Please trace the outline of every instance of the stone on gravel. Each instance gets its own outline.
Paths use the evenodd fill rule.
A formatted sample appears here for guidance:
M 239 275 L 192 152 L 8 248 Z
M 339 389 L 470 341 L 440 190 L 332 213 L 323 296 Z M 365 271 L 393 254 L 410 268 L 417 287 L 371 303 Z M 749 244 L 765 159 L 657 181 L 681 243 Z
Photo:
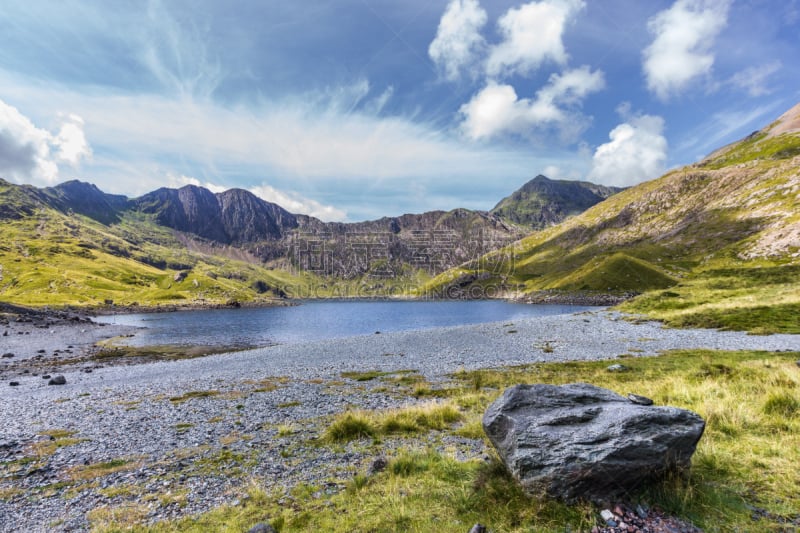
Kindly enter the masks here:
M 19 386 L 20 384 L 19 382 L 15 381 L 11 381 L 10 383 L 9 381 L 9 386 L 14 387 Z
M 644 482 L 658 479 L 668 472 L 687 468 L 705 427 L 704 419 L 693 412 L 673 407 L 660 407 L 638 405 L 612 391 L 584 383 L 562 385 L 518 385 L 508 389 L 488 408 L 483 418 L 484 430 L 511 473 L 531 495 L 546 495 L 569 502 L 584 500 L 602 502 L 616 496 L 627 496 Z
M 477 523 L 470 529 L 469 533 L 487 533 L 487 528 L 483 525 L 479 523 Z
M 258 523 L 249 530 L 248 529 L 248 533 L 277 533 L 275 529 L 271 525 L 263 523 Z
M 65 385 L 66 383 L 66 378 L 62 375 L 57 375 L 48 381 L 48 385 Z
M 12 358 L 16 355 L 13 353 L 4 353 L 2 356 L 2 358 Z

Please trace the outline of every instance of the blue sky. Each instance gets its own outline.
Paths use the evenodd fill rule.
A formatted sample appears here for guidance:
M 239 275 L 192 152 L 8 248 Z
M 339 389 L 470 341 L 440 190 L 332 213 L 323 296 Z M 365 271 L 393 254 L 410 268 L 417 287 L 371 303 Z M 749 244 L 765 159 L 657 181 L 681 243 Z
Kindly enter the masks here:
M 95 183 L 104 191 L 135 196 L 162 186 L 203 185 L 215 190 L 242 187 L 291 210 L 330 220 L 357 220 L 456 207 L 487 209 L 537 174 L 627 186 L 656 177 L 671 167 L 686 164 L 769 123 L 800 100 L 800 1 L 752 0 L 541 0 L 530 2 L 475 0 L 193 1 L 45 1 L 5 2 L 0 17 L 0 177 L 19 183 L 49 185 L 76 178 Z

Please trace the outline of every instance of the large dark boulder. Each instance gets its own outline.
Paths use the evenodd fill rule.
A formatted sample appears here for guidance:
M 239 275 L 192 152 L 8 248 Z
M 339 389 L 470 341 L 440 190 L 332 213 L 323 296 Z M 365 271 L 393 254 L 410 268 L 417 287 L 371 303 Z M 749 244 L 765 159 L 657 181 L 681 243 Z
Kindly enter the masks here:
M 629 495 L 644 483 L 657 480 L 669 472 L 687 468 L 705 427 L 705 421 L 693 412 L 673 407 L 646 406 L 608 390 L 582 382 L 560 386 L 546 385 L 518 385 L 508 389 L 489 408 L 483 418 L 483 427 L 508 469 L 531 495 L 546 495 L 569 502 L 584 500 L 600 502 Z

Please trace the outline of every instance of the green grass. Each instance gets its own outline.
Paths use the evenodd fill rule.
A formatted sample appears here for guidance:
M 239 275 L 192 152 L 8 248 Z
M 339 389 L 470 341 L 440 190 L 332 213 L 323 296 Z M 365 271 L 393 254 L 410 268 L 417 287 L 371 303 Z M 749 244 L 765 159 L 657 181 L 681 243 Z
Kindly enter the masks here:
M 800 133 L 789 133 L 770 138 L 764 133 L 760 133 L 746 139 L 727 150 L 723 149 L 706 161 L 702 163 L 702 167 L 716 169 L 758 160 L 765 160 L 788 159 L 800 154 Z
M 337 416 L 325 431 L 322 440 L 329 442 L 341 442 L 355 440 L 362 438 L 373 438 L 381 435 L 408 434 L 418 433 L 431 430 L 441 430 L 446 428 L 450 425 L 461 420 L 462 416 L 458 409 L 453 405 L 448 403 L 431 403 L 428 404 L 386 411 L 348 411 Z
M 601 257 L 588 263 L 562 279 L 554 288 L 565 290 L 614 292 L 635 291 L 639 292 L 656 289 L 663 289 L 675 285 L 677 280 L 654 265 L 623 253 L 617 253 L 607 257 Z
M 666 291 L 653 291 L 618 307 L 623 311 L 644 314 L 664 321 L 668 326 L 713 328 L 727 330 L 742 330 L 757 334 L 780 333 L 800 333 L 800 265 L 786 264 L 772 264 L 761 261 L 756 261 L 735 267 L 710 268 L 689 276 L 679 284 Z

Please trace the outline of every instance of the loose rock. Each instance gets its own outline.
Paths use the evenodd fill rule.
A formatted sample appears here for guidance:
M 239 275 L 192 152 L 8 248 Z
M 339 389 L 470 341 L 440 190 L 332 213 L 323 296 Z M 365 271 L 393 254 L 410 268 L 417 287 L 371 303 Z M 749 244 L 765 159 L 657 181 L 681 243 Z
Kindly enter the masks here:
M 508 469 L 531 495 L 547 495 L 569 502 L 580 500 L 606 501 L 611 497 L 627 495 L 647 481 L 659 479 L 667 472 L 687 468 L 705 427 L 703 419 L 693 412 L 672 407 L 654 407 L 635 404 L 612 391 L 584 383 L 576 383 L 562 386 L 544 385 L 518 385 L 508 389 L 489 408 L 483 418 L 483 428 Z
M 66 378 L 62 375 L 57 375 L 48 381 L 48 385 L 65 385 L 66 383 Z

